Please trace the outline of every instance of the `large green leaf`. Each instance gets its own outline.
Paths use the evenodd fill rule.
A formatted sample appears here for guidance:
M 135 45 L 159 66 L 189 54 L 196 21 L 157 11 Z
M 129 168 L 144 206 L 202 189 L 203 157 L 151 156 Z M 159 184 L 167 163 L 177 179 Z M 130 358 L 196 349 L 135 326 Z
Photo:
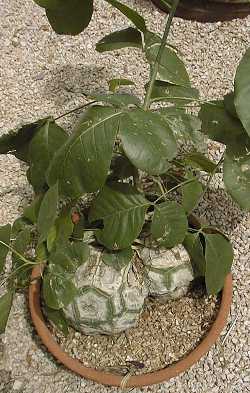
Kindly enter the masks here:
M 0 227 L 0 275 L 2 271 L 3 271 L 7 254 L 8 254 L 9 248 L 4 245 L 9 245 L 10 241 L 11 231 L 11 225 L 9 224 L 6 225 Z
M 196 277 L 205 277 L 206 267 L 206 262 L 204 254 L 204 251 L 200 237 L 200 236 L 202 236 L 197 233 L 187 233 L 187 234 L 184 240 L 183 244 L 187 251 L 191 259 L 191 261 L 194 273 Z
M 5 330 L 12 304 L 13 298 L 13 291 L 9 290 L 7 293 L 0 297 L 0 334 L 3 334 Z
M 34 199 L 30 205 L 25 208 L 24 207 L 23 217 L 33 224 L 37 223 L 39 212 L 44 195 L 45 194 L 38 194 L 40 195 L 36 195 Z
M 232 197 L 243 209 L 250 210 L 250 138 L 246 137 L 242 137 L 237 139 L 237 144 L 232 145 L 227 147 L 224 162 L 224 166 L 223 170 L 224 176 L 224 181 L 226 189 Z
M 234 117 L 229 114 L 226 110 L 224 106 L 223 101 L 214 101 L 214 102 L 203 104 L 199 113 L 199 117 L 202 122 L 202 132 L 208 135 L 209 138 L 224 144 L 234 144 L 240 135 L 245 132 L 240 121 Z
M 136 11 L 116 0 L 104 0 L 107 2 L 124 14 L 140 31 L 145 32 L 146 30 L 146 26 L 144 18 L 136 12 Z
M 159 112 L 161 116 L 167 123 L 169 125 L 173 132 L 177 141 L 182 142 L 180 143 L 191 142 L 196 145 L 200 144 L 202 135 L 200 132 L 201 126 L 201 122 L 196 116 L 189 114 L 185 113 L 185 111 L 178 109 L 174 107 L 167 107 L 165 108 L 160 108 Z
M 151 96 L 151 102 L 166 101 L 172 103 L 176 105 L 184 105 L 188 104 L 193 101 L 197 100 L 199 97 L 199 93 L 197 89 L 191 87 L 187 87 L 174 85 L 170 83 L 157 80 L 154 85 Z
M 151 227 L 152 236 L 159 244 L 168 248 L 171 248 L 180 243 L 182 243 L 186 235 L 188 227 L 188 223 L 184 208 L 177 203 L 173 201 L 167 201 L 155 206 L 155 209 Z
M 120 129 L 120 135 L 124 151 L 131 162 L 138 168 L 145 171 L 150 174 L 158 174 L 163 173 L 168 169 L 169 165 L 167 160 L 171 160 L 177 153 L 177 148 L 175 139 L 169 126 L 162 120 L 160 115 L 156 113 L 146 112 L 137 108 L 136 110 L 127 113 L 121 118 Z
M 238 117 L 235 106 L 234 99 L 234 92 L 230 92 L 224 96 L 224 106 L 227 112 L 232 116 L 238 119 Z
M 124 93 L 122 94 L 109 94 L 91 95 L 91 97 L 96 101 L 98 101 L 110 104 L 117 107 L 122 107 L 131 105 L 136 106 L 140 106 L 141 104 L 139 98 L 131 94 Z
M 219 234 L 210 234 L 204 233 L 206 245 L 205 253 L 206 265 L 206 273 L 205 275 L 206 287 L 209 294 L 216 294 L 223 288 L 226 275 L 230 272 L 233 259 L 233 252 L 232 247 L 230 243 L 223 235 Z
M 28 153 L 29 144 L 31 140 L 39 128 L 43 126 L 47 119 L 42 119 L 30 124 L 26 124 L 0 137 L 0 154 L 8 154 L 6 153 L 12 154 L 16 157 L 26 162 L 30 161 L 29 160 Z
M 109 249 L 123 249 L 129 247 L 134 240 L 139 234 L 144 223 L 145 215 L 147 209 L 150 204 L 138 191 L 128 184 L 117 183 L 110 186 L 105 186 L 94 201 L 94 202 L 91 208 L 89 218 L 91 222 L 102 219 L 103 221 L 104 227 L 97 235 L 98 241 Z
M 93 12 L 93 0 L 62 0 L 58 6 L 50 8 L 46 8 L 46 14 L 51 25 L 55 32 L 59 34 L 76 35 L 82 32 L 88 25 L 91 19 Z
M 49 189 L 45 195 L 41 204 L 40 210 L 39 211 L 37 223 L 37 227 L 39 235 L 39 243 L 41 243 L 46 240 L 48 235 L 51 228 L 54 224 L 57 216 L 58 200 L 58 185 L 57 183 Z
M 128 79 L 120 78 L 115 78 L 110 80 L 109 81 L 109 89 L 111 92 L 115 92 L 117 90 L 122 86 L 125 86 L 134 85 L 136 84 L 132 81 Z
M 208 173 L 212 173 L 216 168 L 216 163 L 215 163 L 208 158 L 203 154 L 199 152 L 193 152 L 185 154 L 184 158 L 184 162 L 188 165 L 192 166 L 193 168 L 200 169 Z
M 55 252 L 51 253 L 50 258 L 50 262 L 53 264 L 58 265 L 63 268 L 66 273 L 75 273 L 78 267 L 80 266 L 88 260 L 90 253 L 89 247 L 86 243 L 82 242 L 75 242 L 71 244 L 70 242 L 65 242 L 57 245 Z
M 127 266 L 130 262 L 133 256 L 133 251 L 131 247 L 120 251 L 108 251 L 106 250 L 102 255 L 102 260 L 106 265 L 111 266 L 115 269 L 119 271 L 125 266 Z
M 42 293 L 46 304 L 49 307 L 56 310 L 66 307 L 72 302 L 77 295 L 78 291 L 74 284 L 71 276 L 65 274 L 64 269 L 60 265 L 50 264 L 44 276 L 43 281 Z
M 68 323 L 66 319 L 62 310 L 55 310 L 45 306 L 45 313 L 50 321 L 66 336 L 69 334 L 68 325 Z
M 31 229 L 27 227 L 23 231 L 19 232 L 12 246 L 13 248 L 19 255 L 15 253 L 15 252 L 12 253 L 12 257 L 13 269 L 14 270 L 18 269 L 16 273 L 17 281 L 17 285 L 22 287 L 26 286 L 29 280 L 31 269 L 32 271 L 32 265 L 28 266 L 23 266 L 25 262 L 24 261 L 20 256 L 21 255 L 25 257 L 28 249 L 31 245 Z
M 248 49 L 242 59 L 237 69 L 235 79 L 235 105 L 237 113 L 245 129 L 250 137 L 250 104 L 249 106 L 250 98 L 250 71 L 249 73 L 250 67 L 250 49 Z
M 103 52 L 115 50 L 128 47 L 134 47 L 141 48 L 142 46 L 142 39 L 140 31 L 137 30 L 131 27 L 128 28 L 114 32 L 102 38 L 96 45 L 96 50 L 101 53 Z
M 199 201 L 200 197 L 201 197 L 203 192 L 203 188 L 202 184 L 197 180 L 199 179 L 194 178 L 192 182 L 184 184 L 181 188 L 182 192 L 182 205 L 187 213 L 190 213 L 196 206 Z
M 165 47 L 162 54 L 161 59 L 158 66 L 158 74 L 157 79 L 177 85 L 186 87 L 190 87 L 190 82 L 189 77 L 184 64 L 182 60 L 178 56 L 174 50 L 168 47 Z M 161 42 L 161 38 L 155 34 L 148 31 L 145 38 L 145 52 L 148 62 L 152 65 L 155 63 Z
M 58 179 L 60 193 L 71 196 L 79 197 L 86 192 L 94 192 L 104 185 L 110 166 L 114 142 L 116 137 L 119 126 L 119 122 L 122 112 L 110 107 L 95 106 L 88 109 L 83 115 L 73 131 L 72 135 L 65 144 L 55 155 L 48 172 L 48 184 L 53 185 Z
M 45 124 L 38 129 L 35 135 L 31 141 L 29 147 L 29 156 L 30 166 L 29 179 L 36 193 L 40 192 L 44 190 L 46 184 L 46 180 L 45 175 L 49 165 L 55 153 L 65 142 L 68 137 L 65 131 L 60 127 L 53 121 L 47 120 Z

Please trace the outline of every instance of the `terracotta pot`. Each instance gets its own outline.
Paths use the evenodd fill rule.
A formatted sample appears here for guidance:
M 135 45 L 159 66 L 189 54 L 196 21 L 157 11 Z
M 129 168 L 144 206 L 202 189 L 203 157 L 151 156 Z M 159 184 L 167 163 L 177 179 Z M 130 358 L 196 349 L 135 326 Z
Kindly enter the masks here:
M 29 288 L 29 305 L 31 316 L 37 332 L 43 343 L 51 354 L 61 363 L 69 369 L 83 377 L 102 384 L 112 386 L 121 386 L 123 377 L 117 375 L 96 370 L 95 368 L 86 367 L 79 361 L 70 357 L 57 343 L 53 337 L 47 326 L 41 309 L 40 298 L 41 274 L 45 266 L 40 265 L 35 267 L 32 273 L 32 282 Z M 197 347 L 183 359 L 163 369 L 154 372 L 136 376 L 131 376 L 126 383 L 126 387 L 140 387 L 160 383 L 168 380 L 187 370 L 194 364 L 204 355 L 208 352 L 211 347 L 216 341 L 224 327 L 229 313 L 232 299 L 232 275 L 228 274 L 225 281 L 220 308 L 216 319 L 207 335 Z
M 231 20 L 237 18 L 243 18 L 250 14 L 250 4 L 239 3 L 235 4 L 230 3 L 213 2 L 206 0 L 182 0 L 178 7 L 175 15 L 178 17 L 189 20 L 193 20 L 201 22 L 207 22 L 226 21 Z M 166 12 L 168 11 L 168 7 L 160 0 L 151 0 L 157 7 Z

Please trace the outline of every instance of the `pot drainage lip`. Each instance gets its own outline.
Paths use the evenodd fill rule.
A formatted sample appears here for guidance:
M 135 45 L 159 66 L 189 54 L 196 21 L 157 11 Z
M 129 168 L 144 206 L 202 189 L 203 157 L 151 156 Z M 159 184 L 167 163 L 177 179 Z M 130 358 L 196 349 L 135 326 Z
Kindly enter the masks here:
M 205 0 L 182 0 L 179 5 L 175 14 L 176 16 L 184 19 L 196 21 L 201 22 L 210 22 L 227 21 L 238 18 L 244 18 L 250 14 L 250 3 L 236 3 L 238 4 L 227 3 Z M 157 7 L 166 12 L 169 9 L 159 0 L 151 0 Z

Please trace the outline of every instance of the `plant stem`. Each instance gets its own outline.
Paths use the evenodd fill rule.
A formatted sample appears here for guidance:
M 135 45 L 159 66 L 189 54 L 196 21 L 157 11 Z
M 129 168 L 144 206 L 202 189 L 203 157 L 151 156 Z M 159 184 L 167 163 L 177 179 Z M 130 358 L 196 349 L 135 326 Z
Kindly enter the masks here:
M 154 203 L 155 204 L 161 199 L 171 192 L 186 184 L 193 182 L 195 179 L 194 177 L 193 179 L 189 179 L 185 181 L 178 184 L 172 188 L 168 190 L 165 194 L 156 199 Z
M 148 110 L 150 105 L 150 101 L 154 84 L 157 76 L 159 64 L 166 44 L 170 29 L 171 25 L 175 12 L 180 0 L 173 0 L 173 3 L 171 9 L 167 18 L 167 21 L 165 29 L 158 52 L 156 58 L 151 74 L 150 80 L 145 97 L 144 104 L 144 110 Z
M 92 101 L 88 103 L 77 107 L 61 115 L 56 118 L 55 117 L 55 121 L 74 112 L 79 110 L 92 104 L 96 102 L 97 101 Z

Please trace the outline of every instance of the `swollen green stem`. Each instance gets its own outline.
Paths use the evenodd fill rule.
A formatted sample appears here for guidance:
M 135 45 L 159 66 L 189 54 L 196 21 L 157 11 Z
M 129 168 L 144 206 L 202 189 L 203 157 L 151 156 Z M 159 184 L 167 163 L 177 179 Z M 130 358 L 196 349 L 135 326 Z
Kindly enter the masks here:
M 161 42 L 152 71 L 149 84 L 146 93 L 144 103 L 144 110 L 148 110 L 150 105 L 150 101 L 154 84 L 157 76 L 159 65 L 163 52 L 164 49 L 166 45 L 171 25 L 175 12 L 180 0 L 173 0 L 172 6 L 168 16 L 166 25 L 164 33 Z

